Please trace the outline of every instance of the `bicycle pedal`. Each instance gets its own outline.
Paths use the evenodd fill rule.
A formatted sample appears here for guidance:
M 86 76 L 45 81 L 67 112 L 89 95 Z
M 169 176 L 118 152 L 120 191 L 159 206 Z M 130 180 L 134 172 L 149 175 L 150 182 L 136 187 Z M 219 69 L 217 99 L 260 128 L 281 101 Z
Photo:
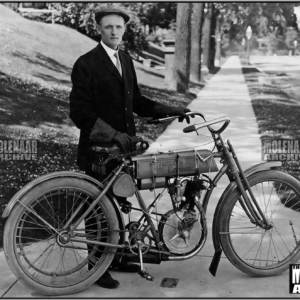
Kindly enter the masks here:
M 142 270 L 137 273 L 141 276 L 141 277 L 146 279 L 148 281 L 153 281 L 154 279 L 154 277 L 153 277 L 149 274 L 146 272 Z

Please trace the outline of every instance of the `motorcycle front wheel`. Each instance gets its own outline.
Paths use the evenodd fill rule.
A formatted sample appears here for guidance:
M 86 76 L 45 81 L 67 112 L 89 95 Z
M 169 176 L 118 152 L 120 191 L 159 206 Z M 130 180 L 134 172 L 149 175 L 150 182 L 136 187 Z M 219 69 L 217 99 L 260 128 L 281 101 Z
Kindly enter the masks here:
M 25 284 L 42 295 L 63 295 L 76 293 L 86 288 L 95 282 L 108 268 L 114 256 L 114 249 L 110 247 L 95 246 L 88 241 L 99 241 L 108 243 L 117 244 L 119 236 L 117 216 L 113 206 L 109 199 L 105 195 L 74 232 L 73 236 L 68 235 L 68 231 L 101 192 L 97 187 L 86 181 L 74 178 L 55 178 L 38 185 L 30 190 L 14 207 L 5 225 L 4 236 L 4 249 L 6 258 L 13 273 Z M 61 230 L 75 211 L 75 216 L 65 230 Z M 69 238 L 81 239 L 81 242 L 73 241 Z
M 241 194 L 237 188 L 226 197 L 220 210 L 220 221 L 219 232 L 222 245 L 224 252 L 231 263 L 236 267 L 243 272 L 253 276 L 274 276 L 279 274 L 288 269 L 289 264 L 296 263 L 300 257 L 300 183 L 293 176 L 280 171 L 268 170 L 253 174 L 248 179 L 252 191 L 263 213 L 271 225 L 271 229 L 264 229 L 254 224 L 249 218 L 241 204 Z

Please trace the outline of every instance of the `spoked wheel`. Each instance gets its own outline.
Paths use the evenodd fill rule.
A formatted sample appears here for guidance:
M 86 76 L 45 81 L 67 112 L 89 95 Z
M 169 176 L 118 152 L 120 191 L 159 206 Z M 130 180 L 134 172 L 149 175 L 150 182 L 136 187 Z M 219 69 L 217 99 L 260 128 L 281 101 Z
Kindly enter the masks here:
M 105 271 L 109 266 L 114 256 L 114 249 L 90 244 L 89 241 L 97 241 L 118 244 L 118 231 L 112 232 L 118 229 L 117 217 L 113 206 L 105 195 L 91 212 L 73 233 L 73 235 L 69 234 L 70 227 L 76 222 L 100 193 L 97 187 L 83 180 L 71 178 L 59 178 L 45 182 L 29 191 L 14 208 L 6 222 L 4 234 L 4 248 L 7 260 L 13 272 L 20 280 L 41 294 L 50 295 L 61 295 L 75 293 L 87 287 L 96 281 Z M 71 216 L 75 213 L 75 217 L 70 221 Z
M 257 201 L 270 224 L 270 229 L 264 229 L 252 223 L 242 207 L 240 202 L 241 196 L 236 188 L 225 200 L 220 212 L 221 219 L 219 232 L 224 252 L 229 260 L 240 270 L 248 274 L 256 276 L 272 276 L 277 275 L 289 268 L 289 264 L 297 262 L 300 256 L 300 183 L 293 177 L 280 171 L 276 171 L 268 170 L 251 175 L 248 179 L 252 190 Z

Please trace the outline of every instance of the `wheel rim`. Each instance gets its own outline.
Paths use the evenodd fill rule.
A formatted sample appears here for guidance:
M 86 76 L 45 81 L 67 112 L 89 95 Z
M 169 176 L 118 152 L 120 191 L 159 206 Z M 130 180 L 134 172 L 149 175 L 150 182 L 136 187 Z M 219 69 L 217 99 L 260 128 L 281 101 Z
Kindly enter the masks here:
M 273 179 L 275 180 L 262 181 L 255 183 L 251 188 L 256 199 L 267 219 L 272 225 L 271 230 L 265 230 L 251 223 L 238 200 L 235 203 L 228 219 L 228 231 L 220 234 L 228 234 L 231 245 L 239 259 L 253 268 L 262 269 L 270 269 L 277 268 L 291 260 L 299 250 L 300 244 L 300 198 L 299 193 L 289 184 L 281 180 Z
M 71 215 L 79 206 L 84 201 L 85 205 L 79 210 L 78 217 L 73 220 L 71 226 L 79 218 L 88 205 L 90 205 L 95 198 L 87 192 L 78 188 L 71 187 L 65 188 L 57 188 L 47 191 L 31 201 L 26 207 L 30 207 L 31 211 L 24 208 L 16 224 L 14 243 L 14 251 L 20 266 L 27 275 L 35 281 L 41 284 L 57 288 L 71 286 L 83 281 L 92 275 L 100 266 L 104 256 L 100 253 L 96 258 L 95 253 L 104 249 L 104 247 L 94 247 L 90 246 L 90 250 L 86 249 L 88 244 L 68 241 L 67 230 L 62 232 L 62 228 Z M 104 209 L 100 202 L 74 232 L 74 237 L 78 236 L 82 239 L 108 242 L 109 236 L 109 223 Z M 44 219 L 61 234 L 58 234 L 37 217 L 36 213 Z

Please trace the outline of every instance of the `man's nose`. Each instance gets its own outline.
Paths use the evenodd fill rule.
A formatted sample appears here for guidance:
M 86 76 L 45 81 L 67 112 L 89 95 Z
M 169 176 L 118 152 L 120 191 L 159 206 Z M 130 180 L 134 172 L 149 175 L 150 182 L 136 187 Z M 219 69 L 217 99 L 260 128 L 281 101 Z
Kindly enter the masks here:
M 116 28 L 114 27 L 112 27 L 112 34 L 115 35 L 116 33 Z

